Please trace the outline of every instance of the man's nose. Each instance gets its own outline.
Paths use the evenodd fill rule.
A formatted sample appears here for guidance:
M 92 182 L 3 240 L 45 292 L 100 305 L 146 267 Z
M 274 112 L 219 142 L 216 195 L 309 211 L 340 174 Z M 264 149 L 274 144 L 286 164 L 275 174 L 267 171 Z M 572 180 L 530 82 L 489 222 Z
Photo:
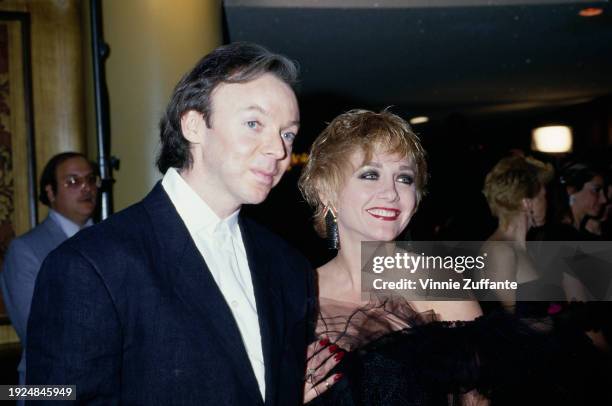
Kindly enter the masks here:
M 90 192 L 94 190 L 98 191 L 97 190 L 97 187 L 95 183 L 93 183 L 89 180 L 83 180 L 82 185 L 81 183 L 80 190 L 83 192 Z
M 92 186 L 88 183 L 90 182 L 83 182 L 83 183 L 80 188 L 80 191 L 83 193 L 90 193 L 92 189 Z
M 287 150 L 286 146 L 281 137 L 280 133 L 276 132 L 271 132 L 265 136 L 265 143 L 263 147 L 263 151 L 265 155 L 271 156 L 277 160 L 283 160 L 287 155 Z

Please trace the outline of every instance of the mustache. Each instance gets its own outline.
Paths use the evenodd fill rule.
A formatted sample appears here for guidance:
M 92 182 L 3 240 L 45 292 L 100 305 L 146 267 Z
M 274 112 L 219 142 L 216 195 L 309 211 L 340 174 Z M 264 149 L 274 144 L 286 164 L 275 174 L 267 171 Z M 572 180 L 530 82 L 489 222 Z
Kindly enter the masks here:
M 89 192 L 88 193 L 84 193 L 79 199 L 81 201 L 87 201 L 85 200 L 95 201 L 96 197 L 93 193 Z

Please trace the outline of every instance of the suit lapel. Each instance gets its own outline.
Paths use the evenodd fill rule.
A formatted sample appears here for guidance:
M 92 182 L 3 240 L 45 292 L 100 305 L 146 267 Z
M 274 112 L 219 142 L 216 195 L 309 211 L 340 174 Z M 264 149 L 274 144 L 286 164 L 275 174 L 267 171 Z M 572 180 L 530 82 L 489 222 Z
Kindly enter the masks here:
M 48 239 L 46 240 L 52 241 L 55 246 L 58 245 L 69 237 L 65 234 L 60 225 L 55 222 L 51 216 L 47 216 L 46 218 L 40 225 L 48 234 Z
M 262 348 L 264 359 L 266 383 L 266 404 L 275 404 L 275 398 L 277 390 L 276 385 L 278 381 L 279 366 L 282 344 L 283 307 L 279 297 L 280 288 L 272 276 L 272 269 L 270 269 L 270 258 L 273 253 L 267 252 L 266 247 L 261 246 L 259 237 L 253 234 L 244 218 L 240 216 L 239 223 L 251 272 L 259 322 Z
M 194 330 L 215 331 L 218 338 L 219 347 L 230 361 L 237 376 L 247 392 L 253 397 L 254 403 L 261 404 L 262 402 L 257 383 L 237 325 L 231 311 L 187 229 L 159 182 L 144 201 L 145 208 L 151 216 L 157 245 L 154 255 L 159 257 L 160 269 L 166 279 L 174 288 L 176 294 L 186 306 L 202 319 L 202 325 L 194 326 Z

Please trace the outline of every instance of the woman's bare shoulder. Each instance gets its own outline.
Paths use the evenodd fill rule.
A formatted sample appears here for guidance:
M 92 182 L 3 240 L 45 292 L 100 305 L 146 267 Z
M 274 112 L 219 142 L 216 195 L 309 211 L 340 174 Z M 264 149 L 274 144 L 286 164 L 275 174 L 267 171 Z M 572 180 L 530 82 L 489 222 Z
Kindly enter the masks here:
M 472 320 L 482 315 L 482 311 L 480 306 L 477 301 L 471 301 L 467 300 L 465 301 L 418 301 L 410 302 L 410 305 L 419 312 L 433 311 L 439 320 L 444 321 L 451 321 L 462 320 L 467 321 Z

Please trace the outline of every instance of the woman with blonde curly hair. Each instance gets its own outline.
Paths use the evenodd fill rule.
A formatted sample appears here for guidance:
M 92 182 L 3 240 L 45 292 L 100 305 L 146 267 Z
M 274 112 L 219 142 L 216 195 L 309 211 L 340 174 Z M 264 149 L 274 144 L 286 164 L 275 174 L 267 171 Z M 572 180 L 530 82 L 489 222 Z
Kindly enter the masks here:
M 318 297 L 318 314 L 313 329 L 318 342 L 310 347 L 305 391 L 307 400 L 329 389 L 313 401 L 324 405 L 445 404 L 451 399 L 472 404 L 485 404 L 489 401 L 476 391 L 477 383 L 467 378 L 478 375 L 478 368 L 488 356 L 477 347 L 496 335 L 483 318 L 479 305 L 474 301 L 409 301 L 395 298 L 362 300 L 361 277 L 361 242 L 366 241 L 394 241 L 407 226 L 422 200 L 428 178 L 425 152 L 419 139 L 403 119 L 387 111 L 377 113 L 364 110 L 352 110 L 335 118 L 313 143 L 309 161 L 303 170 L 299 184 L 305 198 L 314 209 L 315 228 L 338 253 L 333 259 L 317 269 Z M 477 331 L 488 331 L 480 336 Z
M 537 281 L 539 276 L 526 250 L 526 238 L 530 228 L 544 225 L 546 217 L 546 185 L 553 177 L 553 167 L 531 157 L 516 155 L 501 159 L 486 176 L 483 192 L 493 215 L 498 218 L 498 227 L 488 239 L 482 250 L 489 254 L 489 272 L 492 279 L 516 281 L 520 286 Z M 512 290 L 497 291 L 498 297 L 505 308 L 513 312 L 517 294 Z

